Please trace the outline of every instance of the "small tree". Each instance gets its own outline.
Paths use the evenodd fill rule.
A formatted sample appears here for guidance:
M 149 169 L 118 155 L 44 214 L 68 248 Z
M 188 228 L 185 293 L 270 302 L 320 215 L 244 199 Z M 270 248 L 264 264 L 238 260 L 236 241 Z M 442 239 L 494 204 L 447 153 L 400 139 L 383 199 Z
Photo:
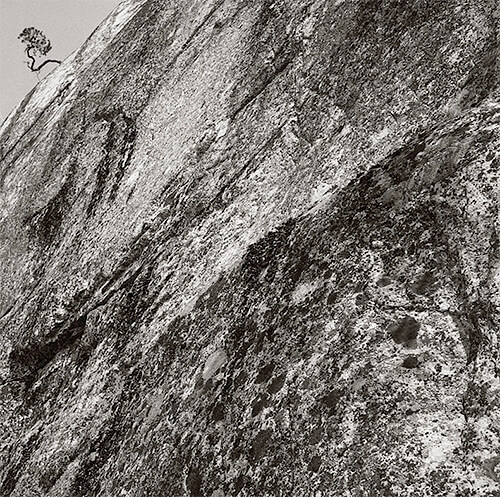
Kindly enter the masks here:
M 42 63 L 35 67 L 36 61 L 35 57 L 39 57 L 46 56 L 52 48 L 50 40 L 48 40 L 42 31 L 32 27 L 24 29 L 18 37 L 26 46 L 25 53 L 30 60 L 27 64 L 31 71 L 36 72 L 40 71 L 44 66 L 50 63 L 56 63 L 60 65 L 61 61 L 52 59 L 47 59 Z

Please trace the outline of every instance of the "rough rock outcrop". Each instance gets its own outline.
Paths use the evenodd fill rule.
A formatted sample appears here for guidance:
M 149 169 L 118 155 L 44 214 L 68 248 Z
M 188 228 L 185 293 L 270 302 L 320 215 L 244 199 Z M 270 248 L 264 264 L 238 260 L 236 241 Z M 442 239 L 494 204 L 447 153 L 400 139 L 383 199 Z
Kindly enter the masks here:
M 130 0 L 123 2 L 78 51 L 40 83 L 3 124 L 0 137 L 0 382 L 0 495 L 12 497 L 51 496 L 262 496 L 266 495 L 365 496 L 498 496 L 500 492 L 500 397 L 498 340 L 500 327 L 499 187 L 500 115 L 498 40 L 500 10 L 494 0 Z

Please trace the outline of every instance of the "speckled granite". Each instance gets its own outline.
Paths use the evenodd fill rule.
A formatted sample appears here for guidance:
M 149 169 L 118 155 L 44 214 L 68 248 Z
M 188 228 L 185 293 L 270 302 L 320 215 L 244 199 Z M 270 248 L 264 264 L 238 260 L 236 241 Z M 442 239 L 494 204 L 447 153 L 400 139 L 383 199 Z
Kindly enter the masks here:
M 499 212 L 500 110 L 498 46 L 499 8 L 494 0 L 277 0 L 185 0 L 127 0 L 101 25 L 82 48 L 44 79 L 3 124 L 0 134 L 0 495 L 4 497 L 171 496 L 494 497 L 500 495 L 500 390 L 499 373 L 500 287 Z

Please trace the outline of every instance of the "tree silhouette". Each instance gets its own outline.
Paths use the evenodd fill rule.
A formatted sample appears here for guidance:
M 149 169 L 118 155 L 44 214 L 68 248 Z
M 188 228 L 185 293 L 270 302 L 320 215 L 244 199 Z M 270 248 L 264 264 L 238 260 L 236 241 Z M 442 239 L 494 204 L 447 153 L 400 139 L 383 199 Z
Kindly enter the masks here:
M 42 31 L 32 27 L 24 29 L 18 37 L 26 46 L 25 52 L 30 61 L 27 65 L 31 71 L 36 72 L 40 71 L 44 66 L 50 63 L 56 63 L 60 65 L 61 61 L 52 59 L 48 59 L 36 67 L 35 68 L 36 61 L 35 57 L 41 57 L 47 55 L 52 48 L 50 40 L 48 40 Z

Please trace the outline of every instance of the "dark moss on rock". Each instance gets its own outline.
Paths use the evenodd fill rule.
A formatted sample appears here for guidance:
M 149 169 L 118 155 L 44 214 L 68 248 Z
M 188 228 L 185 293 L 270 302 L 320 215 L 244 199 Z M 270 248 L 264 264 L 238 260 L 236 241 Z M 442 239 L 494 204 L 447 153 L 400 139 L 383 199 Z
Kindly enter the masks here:
M 425 295 L 432 292 L 436 287 L 438 280 L 436 276 L 435 276 L 433 272 L 427 272 L 416 279 L 414 283 L 410 287 L 413 292 L 420 295 Z
M 310 444 L 315 445 L 319 443 L 323 438 L 324 432 L 323 434 L 323 429 L 321 426 L 317 426 L 319 427 L 314 428 L 310 434 L 309 437 L 309 442 Z
M 265 429 L 258 432 L 252 442 L 251 451 L 252 459 L 256 462 L 263 457 L 266 453 L 271 443 L 272 435 L 272 429 Z
M 407 346 L 411 345 L 418 337 L 418 333 L 420 329 L 420 323 L 414 318 L 410 316 L 406 316 L 401 319 L 390 324 L 387 330 L 390 336 L 391 336 L 395 343 L 400 344 Z
M 342 398 L 343 394 L 343 391 L 339 389 L 334 389 L 325 395 L 320 399 L 321 403 L 325 405 L 328 409 L 328 413 L 330 416 L 334 415 L 338 404 Z
M 272 362 L 261 368 L 257 375 L 254 382 L 258 384 L 267 382 L 271 377 L 275 368 L 275 364 Z
M 322 459 L 321 457 L 316 455 L 312 457 L 308 464 L 307 469 L 311 472 L 317 473 L 319 470 L 322 464 Z
M 223 420 L 225 415 L 224 412 L 224 405 L 220 403 L 219 403 L 214 406 L 212 413 L 212 417 L 213 421 L 217 422 Z
M 410 369 L 415 368 L 419 366 L 419 360 L 417 356 L 409 356 L 404 359 L 402 365 L 405 368 Z
M 190 496 L 196 497 L 201 495 L 202 478 L 197 468 L 190 468 L 188 474 L 186 478 L 186 487 L 188 491 Z
M 273 395 L 279 392 L 283 387 L 285 383 L 286 379 L 286 374 L 281 374 L 273 379 L 269 384 L 267 387 L 267 391 L 272 395 Z

